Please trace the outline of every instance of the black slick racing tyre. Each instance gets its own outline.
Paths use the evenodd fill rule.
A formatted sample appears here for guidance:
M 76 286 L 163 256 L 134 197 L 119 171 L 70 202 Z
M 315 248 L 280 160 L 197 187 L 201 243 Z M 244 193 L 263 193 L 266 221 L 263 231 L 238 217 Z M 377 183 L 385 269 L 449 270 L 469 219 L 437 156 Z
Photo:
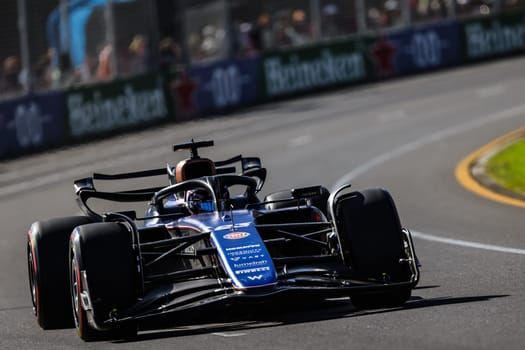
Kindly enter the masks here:
M 29 285 L 33 308 L 38 324 L 44 329 L 68 328 L 74 326 L 71 307 L 69 300 L 69 272 L 68 251 L 70 235 L 75 227 L 92 222 L 89 217 L 81 216 L 73 216 L 40 221 L 33 223 L 28 233 L 26 249 L 28 266 Z
M 359 279 L 370 280 L 387 283 L 410 283 L 412 272 L 408 263 L 402 263 L 409 258 L 406 254 L 404 237 L 398 214 L 390 194 L 385 189 L 369 189 L 348 194 L 337 200 L 336 211 L 336 219 L 341 247 L 341 253 L 345 262 Z M 361 308 L 390 307 L 402 305 L 410 298 L 412 286 L 408 285 L 402 287 L 380 291 L 365 295 L 359 294 L 351 297 L 354 306 Z
M 70 246 L 70 285 L 71 301 L 76 329 L 80 337 L 86 341 L 92 341 L 105 339 L 126 338 L 136 335 L 136 325 L 128 324 L 123 327 L 112 327 L 103 323 L 111 318 L 111 315 L 118 316 L 118 312 L 133 304 L 136 299 L 136 292 L 138 277 L 137 262 L 132 246 L 132 235 L 124 224 L 109 222 L 107 223 L 97 223 L 81 226 L 76 229 L 71 237 Z

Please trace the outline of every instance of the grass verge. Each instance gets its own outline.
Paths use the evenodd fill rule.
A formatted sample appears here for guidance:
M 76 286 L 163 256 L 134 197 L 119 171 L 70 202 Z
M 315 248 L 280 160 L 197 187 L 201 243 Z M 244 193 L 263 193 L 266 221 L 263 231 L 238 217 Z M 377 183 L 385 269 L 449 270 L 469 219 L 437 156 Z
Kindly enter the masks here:
M 525 139 L 520 139 L 494 155 L 489 159 L 486 165 L 486 174 L 490 176 L 495 182 L 504 187 L 521 195 L 525 195 Z

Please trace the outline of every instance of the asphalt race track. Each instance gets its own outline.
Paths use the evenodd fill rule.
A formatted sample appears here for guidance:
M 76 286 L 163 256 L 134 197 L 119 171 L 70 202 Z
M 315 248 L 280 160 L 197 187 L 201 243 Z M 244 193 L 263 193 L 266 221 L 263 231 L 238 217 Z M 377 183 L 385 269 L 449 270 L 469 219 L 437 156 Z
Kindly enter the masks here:
M 490 201 L 462 188 L 455 179 L 454 170 L 460 160 L 486 143 L 525 124 L 525 59 L 517 58 L 332 92 L 263 106 L 228 116 L 169 126 L 61 151 L 0 163 L 0 349 L 294 349 L 522 349 L 525 342 L 525 209 Z M 175 328 L 142 333 L 131 342 L 82 343 L 73 330 L 42 331 L 32 315 L 28 286 L 25 246 L 26 234 L 31 222 L 43 218 L 72 215 L 79 211 L 73 201 L 72 179 L 90 175 L 92 171 L 113 172 L 163 166 L 181 159 L 186 154 L 171 152 L 171 144 L 192 139 L 215 139 L 217 147 L 201 152 L 215 160 L 238 154 L 261 156 L 270 174 L 264 193 L 289 187 L 322 184 L 331 189 L 344 182 L 351 182 L 355 189 L 384 186 L 393 194 L 404 225 L 414 233 L 417 252 L 423 265 L 421 282 L 404 308 L 356 311 L 347 300 L 336 300 L 318 305 L 273 309 L 227 323 Z

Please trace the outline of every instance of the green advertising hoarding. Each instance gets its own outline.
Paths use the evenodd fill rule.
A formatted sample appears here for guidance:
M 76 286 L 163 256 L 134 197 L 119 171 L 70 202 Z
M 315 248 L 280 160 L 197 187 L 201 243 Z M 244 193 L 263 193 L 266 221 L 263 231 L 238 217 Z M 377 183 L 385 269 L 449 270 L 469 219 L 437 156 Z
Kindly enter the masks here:
M 326 88 L 360 82 L 367 80 L 370 75 L 370 69 L 363 50 L 361 41 L 355 38 L 351 38 L 347 40 L 279 51 L 267 52 L 261 56 L 265 96 L 270 99 L 276 97 L 312 91 L 322 88 Z
M 525 51 L 525 14 L 524 12 L 491 17 L 486 17 L 463 21 L 462 39 L 463 41 L 463 52 L 464 62 L 476 61 L 484 59 L 518 53 Z
M 170 117 L 169 107 L 164 87 L 162 75 L 154 73 L 127 79 L 119 79 L 111 82 L 68 89 L 65 94 L 65 108 L 70 138 L 74 140 L 116 132 L 159 122 L 166 120 Z

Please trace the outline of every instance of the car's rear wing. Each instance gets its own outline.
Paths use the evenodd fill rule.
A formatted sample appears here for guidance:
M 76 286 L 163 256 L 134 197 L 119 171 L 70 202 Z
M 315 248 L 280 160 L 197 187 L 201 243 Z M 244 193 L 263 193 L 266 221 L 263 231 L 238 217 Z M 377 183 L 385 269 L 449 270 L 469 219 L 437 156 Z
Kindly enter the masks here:
M 96 180 L 114 180 L 129 179 L 147 177 L 163 175 L 167 175 L 168 173 L 167 168 L 159 168 L 157 169 L 153 169 L 140 171 L 123 173 L 115 174 L 111 174 L 94 173 L 92 177 Z
M 123 203 L 142 202 L 150 201 L 153 195 L 165 187 L 154 187 L 125 191 L 109 192 L 101 191 L 97 191 L 94 185 L 94 178 L 107 180 L 110 178 L 104 178 L 107 176 L 109 177 L 116 176 L 110 179 L 113 180 L 117 178 L 134 178 L 132 177 L 121 177 L 126 174 L 111 175 L 95 174 L 94 176 L 81 179 L 75 181 L 74 184 L 75 193 L 77 197 L 77 203 L 81 210 L 87 215 L 95 218 L 102 219 L 103 215 L 93 210 L 87 203 L 89 199 L 94 198 L 110 201 Z M 130 211 L 131 215 L 127 215 L 132 219 L 136 219 L 136 215 Z M 102 175 L 102 179 L 98 176 Z
M 81 209 L 87 214 L 91 216 L 101 217 L 101 215 L 92 210 L 87 204 L 87 200 L 91 198 L 96 198 L 110 201 L 121 202 L 137 202 L 148 201 L 160 190 L 168 186 L 143 188 L 129 191 L 107 192 L 101 192 L 96 189 L 94 184 L 95 180 L 110 181 L 144 178 L 167 175 L 171 184 L 175 184 L 175 167 L 168 164 L 165 168 L 160 168 L 137 171 L 112 174 L 95 173 L 91 176 L 74 181 L 74 188 L 78 203 Z M 257 181 L 256 192 L 259 192 L 262 188 L 266 179 L 267 173 L 266 169 L 262 167 L 261 159 L 257 157 L 245 157 L 239 155 L 226 160 L 213 162 L 216 168 L 216 175 L 236 174 L 254 178 Z M 190 143 L 179 144 L 172 147 L 174 151 L 189 149 L 192 157 L 198 158 L 198 148 L 209 147 L 214 145 L 214 141 L 204 141 L 196 142 L 192 140 Z M 237 170 L 236 163 L 240 163 L 241 167 L 239 174 Z
M 103 215 L 93 210 L 87 203 L 89 199 L 93 198 L 116 202 L 126 203 L 141 202 L 147 202 L 159 191 L 166 186 L 149 187 L 123 191 L 110 192 L 102 191 L 98 191 L 95 186 L 95 180 L 110 181 L 143 178 L 169 174 L 167 168 L 153 169 L 131 172 L 111 174 L 95 173 L 91 176 L 74 181 L 74 190 L 77 197 L 77 203 L 82 211 L 89 216 L 101 219 Z M 132 219 L 136 219 L 136 215 L 130 211 L 130 215 Z
M 133 179 L 149 177 L 164 175 L 168 174 L 168 168 L 159 168 L 157 169 L 152 169 L 140 171 L 111 174 L 95 173 L 90 177 L 79 179 L 74 181 L 74 186 L 75 194 L 78 194 L 79 191 L 88 189 L 95 190 L 94 180 L 118 180 Z M 127 192 L 150 192 L 153 188 L 144 189 L 129 191 Z
M 226 160 L 214 162 L 218 174 L 228 174 L 237 173 L 237 168 L 234 166 L 227 166 L 239 162 L 241 163 L 241 171 L 240 175 L 256 177 L 260 178 L 264 182 L 266 175 L 266 169 L 262 167 L 261 159 L 257 157 L 245 157 L 239 155 Z M 165 168 L 161 168 L 138 171 L 112 174 L 94 173 L 91 177 L 82 179 L 75 181 L 75 192 L 77 189 L 77 182 L 80 187 L 85 187 L 87 179 L 96 180 L 120 180 L 141 178 L 173 174 L 174 169 L 175 168 L 168 164 Z M 93 186 L 93 180 L 89 183 Z

